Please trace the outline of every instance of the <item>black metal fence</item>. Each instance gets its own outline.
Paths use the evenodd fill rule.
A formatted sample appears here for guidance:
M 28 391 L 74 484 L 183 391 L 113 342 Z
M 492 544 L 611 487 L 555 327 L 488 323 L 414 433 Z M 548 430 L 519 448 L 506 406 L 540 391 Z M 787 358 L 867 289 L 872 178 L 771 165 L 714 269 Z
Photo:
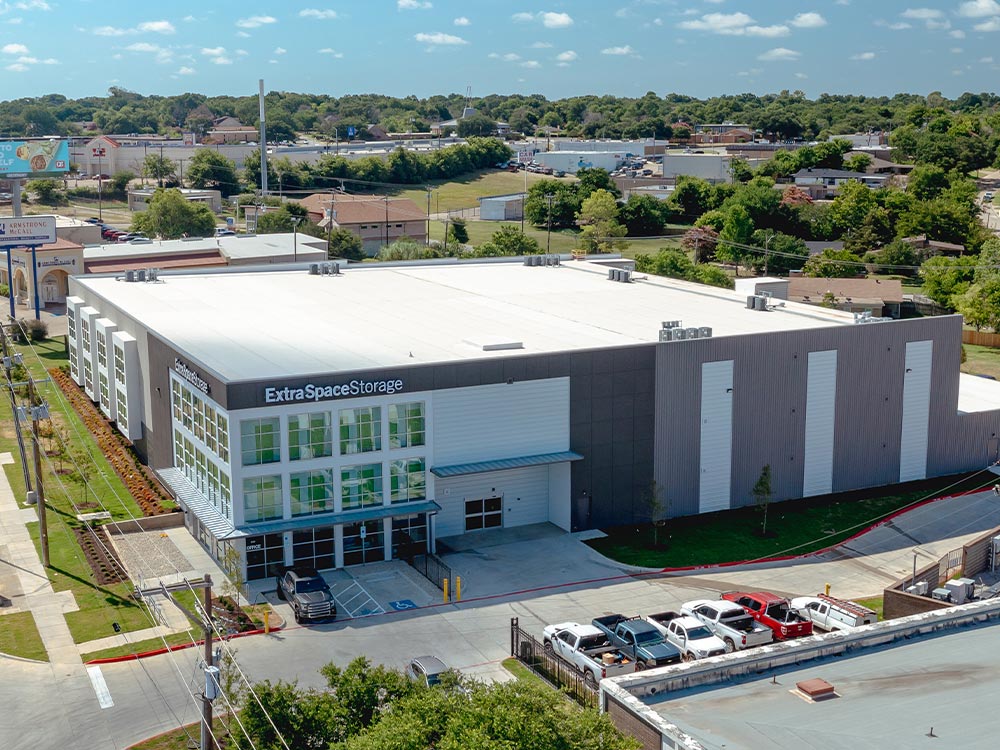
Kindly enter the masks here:
M 420 553 L 406 558 L 407 562 L 439 589 L 444 590 L 444 581 L 448 580 L 448 589 L 449 599 L 454 599 L 454 581 L 451 568 L 435 555 L 428 553 Z
M 598 704 L 597 690 L 586 682 L 583 674 L 572 665 L 545 649 L 542 643 L 519 627 L 518 618 L 514 617 L 511 621 L 511 656 L 516 658 L 535 674 L 564 692 L 583 706 L 596 708 Z

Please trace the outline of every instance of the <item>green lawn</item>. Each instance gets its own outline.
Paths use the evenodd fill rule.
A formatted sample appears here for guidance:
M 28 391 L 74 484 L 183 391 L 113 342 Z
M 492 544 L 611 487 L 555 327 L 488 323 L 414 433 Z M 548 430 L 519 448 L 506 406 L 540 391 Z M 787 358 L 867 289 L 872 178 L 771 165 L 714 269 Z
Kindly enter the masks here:
M 884 607 L 883 596 L 879 596 L 875 597 L 858 599 L 853 600 L 858 604 L 873 610 L 877 613 L 878 619 L 879 621 L 883 620 L 884 612 Z
M 32 613 L 27 611 L 14 612 L 0 616 L 0 653 L 18 657 L 40 661 L 48 661 L 48 656 L 37 629 Z
M 557 179 L 550 176 L 524 172 L 513 173 L 506 171 L 492 169 L 477 171 L 463 177 L 447 181 L 432 181 L 427 184 L 432 188 L 431 194 L 430 213 L 438 213 L 479 207 L 477 198 L 489 196 L 525 192 L 525 174 L 528 187 L 542 179 Z M 421 186 L 399 189 L 391 191 L 394 196 L 412 199 L 422 209 L 427 209 L 427 190 Z M 568 181 L 575 181 L 575 177 L 559 178 Z
M 40 388 L 55 422 L 64 426 L 72 450 L 79 462 L 91 464 L 89 488 L 85 490 L 83 482 L 67 459 L 62 460 L 64 473 L 57 473 L 61 461 L 55 455 L 43 463 L 43 480 L 48 510 L 50 561 L 49 576 L 55 591 L 72 590 L 80 611 L 67 613 L 66 619 L 75 641 L 79 643 L 114 634 L 112 623 L 117 622 L 126 632 L 151 627 L 147 610 L 130 599 L 131 585 L 127 583 L 99 587 L 71 529 L 80 525 L 73 504 L 93 503 L 97 501 L 117 519 L 141 517 L 142 512 L 99 450 L 95 441 L 63 398 L 57 386 L 46 382 Z M 63 342 L 59 339 L 34 343 L 40 362 L 27 347 L 21 347 L 25 364 L 37 380 L 47 377 L 45 369 L 66 364 Z M 25 489 L 16 441 L 9 421 L 5 421 L 5 428 L 0 437 L 0 451 L 10 451 L 17 463 L 3 466 L 16 498 L 23 501 Z M 38 524 L 33 522 L 27 527 L 38 547 Z M 95 504 L 87 510 L 100 509 Z
M 771 504 L 768 509 L 767 538 L 760 537 L 762 514 L 753 507 L 673 519 L 659 530 L 659 541 L 668 543 L 657 547 L 653 543 L 653 528 L 650 524 L 634 525 L 604 529 L 608 537 L 587 541 L 589 545 L 610 558 L 631 565 L 654 568 L 692 566 L 755 559 L 785 554 L 803 554 L 824 548 L 844 540 L 884 516 L 922 499 L 990 485 L 993 480 L 969 480 L 963 475 L 837 495 Z
M 996 348 L 969 344 L 963 345 L 967 360 L 961 366 L 961 371 L 966 373 L 988 375 L 1000 380 L 1000 348 Z

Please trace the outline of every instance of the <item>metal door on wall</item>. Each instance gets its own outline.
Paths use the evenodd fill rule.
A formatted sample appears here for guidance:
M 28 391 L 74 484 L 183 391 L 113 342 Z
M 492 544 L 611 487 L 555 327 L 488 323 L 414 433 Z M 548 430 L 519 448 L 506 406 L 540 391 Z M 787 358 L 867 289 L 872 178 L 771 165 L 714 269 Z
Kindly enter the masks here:
M 343 525 L 344 566 L 385 560 L 384 537 L 384 529 L 382 520 L 373 520 Z
M 465 528 L 466 532 L 483 529 L 503 527 L 503 498 L 495 496 L 481 499 L 465 500 Z

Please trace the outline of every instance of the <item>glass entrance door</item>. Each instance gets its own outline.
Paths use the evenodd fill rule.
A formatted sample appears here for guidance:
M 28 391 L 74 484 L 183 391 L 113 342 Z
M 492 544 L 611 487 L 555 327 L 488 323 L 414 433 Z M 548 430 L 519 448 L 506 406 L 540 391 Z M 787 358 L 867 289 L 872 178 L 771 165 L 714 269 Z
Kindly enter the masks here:
M 465 531 L 470 531 L 493 528 L 499 528 L 503 526 L 502 511 L 502 497 L 489 497 L 484 499 L 465 500 Z
M 382 520 L 373 520 L 352 524 L 344 524 L 343 529 L 344 566 L 381 561 L 385 559 L 384 538 L 384 528 Z

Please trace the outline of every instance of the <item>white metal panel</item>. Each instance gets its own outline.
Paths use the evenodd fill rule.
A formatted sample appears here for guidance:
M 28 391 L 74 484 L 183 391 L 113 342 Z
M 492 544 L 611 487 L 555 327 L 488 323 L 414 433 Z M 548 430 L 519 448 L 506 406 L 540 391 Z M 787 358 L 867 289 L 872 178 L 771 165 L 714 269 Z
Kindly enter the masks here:
M 808 371 L 806 405 L 804 458 L 803 465 L 803 497 L 832 493 L 836 400 L 837 350 L 810 352 L 808 356 Z
M 569 450 L 569 378 L 555 378 L 493 385 L 438 390 L 434 393 L 432 426 L 434 438 L 433 465 L 447 465 L 564 451 Z
M 701 395 L 699 513 L 729 509 L 731 500 L 732 427 L 733 381 L 733 360 L 702 363 Z
M 903 407 L 901 423 L 900 458 L 899 482 L 926 479 L 929 419 L 930 388 L 932 361 L 932 340 L 910 342 L 906 343 L 905 366 L 903 386 Z
M 571 462 L 566 462 L 548 465 L 548 521 L 566 531 L 571 531 Z
M 438 538 L 465 534 L 465 500 L 501 496 L 503 500 L 503 527 L 510 527 L 549 521 L 549 467 L 544 465 L 519 469 L 463 476 L 449 479 L 437 479 L 435 499 L 443 509 L 437 514 L 437 532 Z

